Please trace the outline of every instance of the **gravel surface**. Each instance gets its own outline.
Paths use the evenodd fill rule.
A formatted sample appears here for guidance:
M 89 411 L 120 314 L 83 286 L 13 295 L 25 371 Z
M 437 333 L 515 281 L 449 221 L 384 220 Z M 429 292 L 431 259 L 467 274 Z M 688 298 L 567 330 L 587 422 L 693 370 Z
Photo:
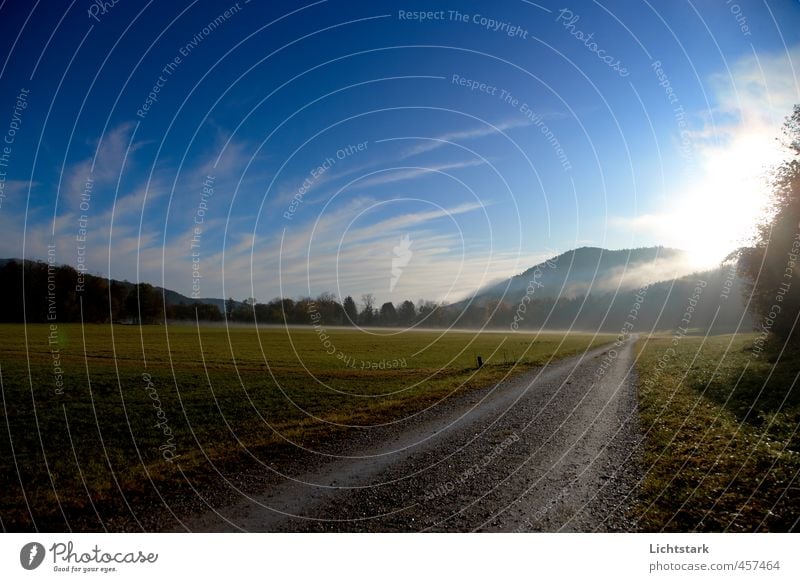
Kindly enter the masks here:
M 638 452 L 641 442 L 636 405 L 636 382 L 632 340 L 615 350 L 608 346 L 540 368 L 498 385 L 449 398 L 429 411 L 401 423 L 359 431 L 345 442 L 317 443 L 317 452 L 300 454 L 292 466 L 268 467 L 257 475 L 227 476 L 226 493 L 211 496 L 205 512 L 184 521 L 180 531 L 460 531 L 631 531 L 635 526 L 625 515 L 635 496 L 634 486 L 639 477 Z

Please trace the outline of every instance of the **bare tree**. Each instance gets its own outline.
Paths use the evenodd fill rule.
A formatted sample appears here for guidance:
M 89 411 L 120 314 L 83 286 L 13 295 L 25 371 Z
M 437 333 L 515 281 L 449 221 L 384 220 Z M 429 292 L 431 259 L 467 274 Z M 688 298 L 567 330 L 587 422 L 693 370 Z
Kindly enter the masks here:
M 361 295 L 361 300 L 363 307 L 360 317 L 362 323 L 368 325 L 373 323 L 374 319 L 374 304 L 375 302 L 373 293 L 369 293 Z

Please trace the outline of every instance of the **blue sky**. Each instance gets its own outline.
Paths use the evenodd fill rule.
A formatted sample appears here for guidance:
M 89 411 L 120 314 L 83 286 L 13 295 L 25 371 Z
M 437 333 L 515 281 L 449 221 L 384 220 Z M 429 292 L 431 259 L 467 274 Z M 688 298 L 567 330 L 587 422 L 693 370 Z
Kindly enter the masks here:
M 775 140 L 783 118 L 800 99 L 796 66 L 800 61 L 800 2 L 502 2 L 167 2 L 100 4 L 83 0 L 70 3 L 6 1 L 0 7 L 1 67 L 0 132 L 14 132 L 4 171 L 0 216 L 0 257 L 44 258 L 53 244 L 58 262 L 76 266 L 83 256 L 89 272 L 122 279 L 149 281 L 189 295 L 269 298 L 332 292 L 339 296 L 374 293 L 379 301 L 426 298 L 453 301 L 490 282 L 522 271 L 544 258 L 582 245 L 622 248 L 662 244 L 689 250 L 695 266 L 712 263 L 744 237 L 764 202 L 761 173 L 782 155 Z M 83 215 L 86 241 L 77 240 Z M 414 12 L 430 12 L 422 22 Z

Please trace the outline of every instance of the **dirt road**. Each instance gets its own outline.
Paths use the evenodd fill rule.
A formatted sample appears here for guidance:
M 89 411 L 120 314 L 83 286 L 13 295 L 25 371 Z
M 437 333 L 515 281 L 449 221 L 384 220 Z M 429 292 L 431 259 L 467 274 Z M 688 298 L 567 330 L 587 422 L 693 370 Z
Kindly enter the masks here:
M 641 439 L 636 408 L 636 379 L 633 364 L 633 340 L 615 352 L 606 347 L 554 363 L 498 385 L 459 396 L 405 423 L 373 429 L 351 443 L 339 458 L 317 456 L 306 461 L 305 470 L 268 484 L 263 494 L 248 496 L 184 523 L 191 531 L 629 531 L 633 526 L 625 516 L 638 475 L 637 450 Z

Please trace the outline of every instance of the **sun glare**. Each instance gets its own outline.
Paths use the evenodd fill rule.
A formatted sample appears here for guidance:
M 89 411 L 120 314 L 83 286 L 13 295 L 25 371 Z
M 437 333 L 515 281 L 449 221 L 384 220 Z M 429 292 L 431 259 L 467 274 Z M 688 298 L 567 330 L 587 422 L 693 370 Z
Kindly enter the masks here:
M 733 250 L 748 243 L 755 233 L 755 227 L 766 215 L 770 192 L 767 180 L 769 170 L 781 161 L 781 151 L 773 135 L 765 132 L 740 137 L 733 143 L 707 150 L 702 163 L 703 174 L 685 196 L 680 198 L 673 215 L 672 226 L 675 245 L 688 250 L 694 267 L 709 268 L 715 266 Z

